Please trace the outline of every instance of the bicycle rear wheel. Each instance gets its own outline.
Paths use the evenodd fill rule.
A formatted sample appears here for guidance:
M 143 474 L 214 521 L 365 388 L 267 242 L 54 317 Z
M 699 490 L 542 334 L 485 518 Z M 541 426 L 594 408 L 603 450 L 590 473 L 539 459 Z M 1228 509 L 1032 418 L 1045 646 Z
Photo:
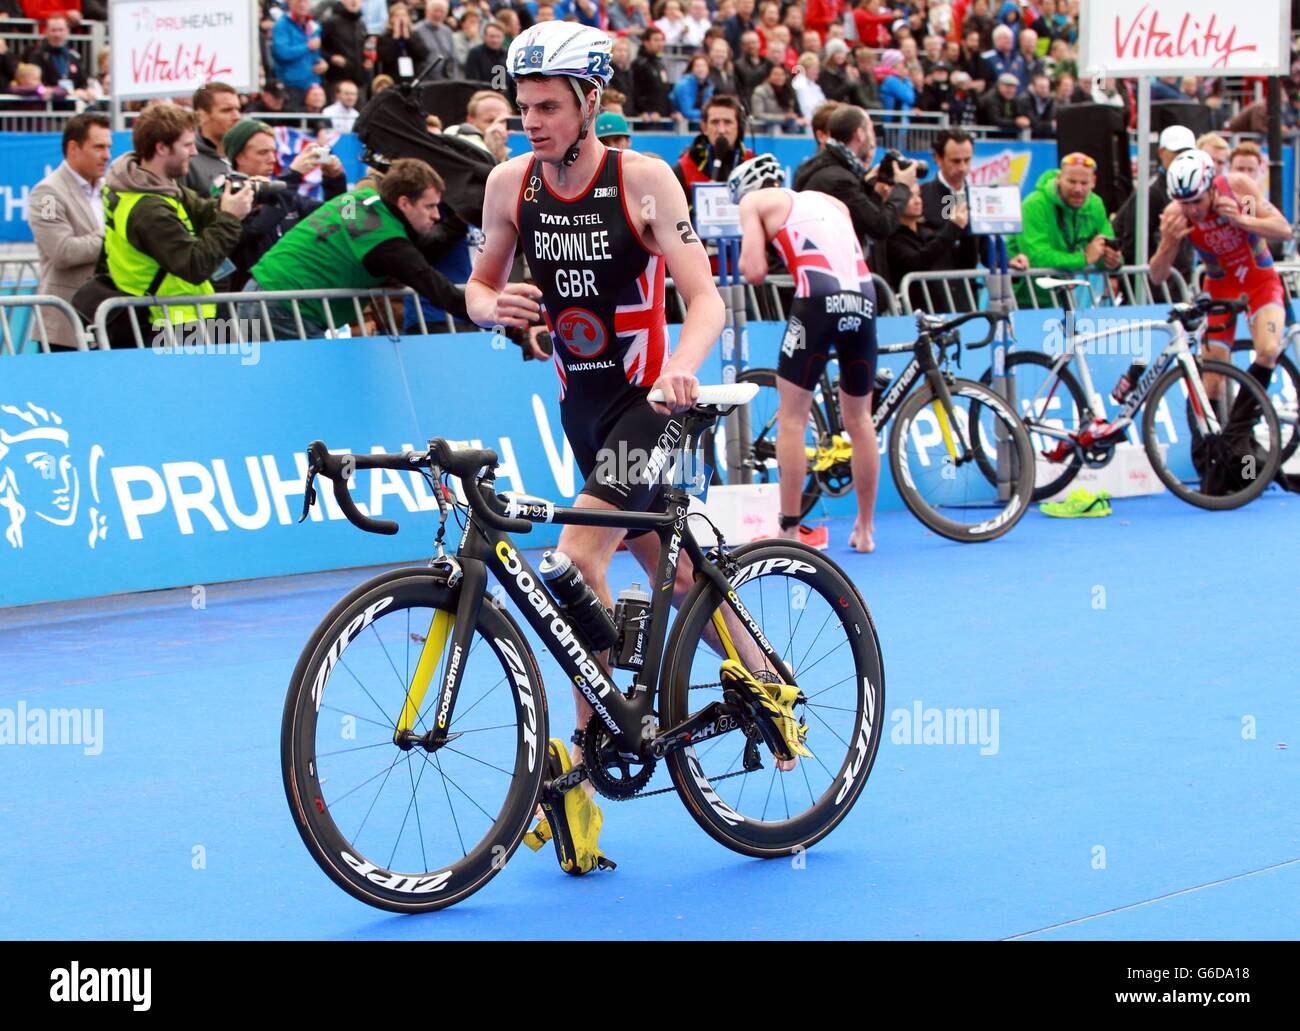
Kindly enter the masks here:
M 776 452 L 777 420 L 779 401 L 776 370 L 762 367 L 745 370 L 737 378 L 737 383 L 755 383 L 760 389 L 750 403 L 751 439 L 742 450 L 741 462 L 749 467 L 755 483 L 777 483 L 779 478 Z M 814 450 L 830 446 L 831 435 L 821 404 L 814 400 L 805 433 L 805 448 Z M 710 433 L 706 448 L 715 469 L 715 482 L 728 483 L 726 444 L 722 426 L 717 426 Z M 812 510 L 822 491 L 821 482 L 810 468 L 806 476 L 800 502 L 800 515 L 805 516 Z
M 294 671 L 284 709 L 281 745 L 283 780 L 290 808 L 308 851 L 331 879 L 355 898 L 382 909 L 407 913 L 441 909 L 483 888 L 512 855 L 527 828 L 543 777 L 548 724 L 546 700 L 533 655 L 510 615 L 485 600 L 468 652 L 454 655 L 463 676 L 453 711 L 441 712 L 456 594 L 421 568 L 386 572 L 355 589 L 331 610 L 306 645 Z M 404 751 L 394 740 L 399 722 L 424 735 L 442 717 L 451 720 L 446 744 L 430 752 L 418 744 Z M 413 677 L 429 686 L 412 718 L 402 719 Z
M 884 715 L 884 670 L 874 626 L 860 595 L 838 567 L 818 551 L 790 542 L 762 541 L 732 551 L 740 570 L 730 579 L 737 597 L 794 675 L 806 701 L 795 705 L 795 714 L 810 726 L 805 742 L 816 758 L 801 758 L 793 771 L 781 773 L 763 742 L 734 725 L 667 756 L 667 764 L 675 787 L 695 821 L 717 841 L 736 852 L 762 858 L 786 855 L 817 842 L 842 821 L 864 788 L 878 748 Z M 714 614 L 731 611 L 711 581 L 702 578 L 680 608 L 666 651 L 660 703 L 662 728 L 671 728 L 723 696 Z M 750 636 L 737 645 L 749 669 L 763 679 L 757 647 Z
M 1043 501 L 1061 492 L 1077 475 L 1082 465 L 1082 455 L 1073 447 L 1059 462 L 1045 456 L 1060 444 L 1062 438 L 1042 432 L 1044 428 L 1078 434 L 1084 427 L 1090 411 L 1082 388 L 1067 366 L 1052 374 L 1053 360 L 1049 355 L 1032 352 L 1013 352 L 1006 357 L 1006 372 L 1014 383 L 1016 407 L 1030 437 L 1035 467 L 1034 501 Z M 977 460 L 990 481 L 996 476 L 995 464 L 989 460 L 987 450 L 982 446 L 976 453 Z M 981 378 L 981 384 L 991 388 L 992 372 L 990 367 Z
M 890 438 L 889 455 L 894 481 L 905 504 L 922 523 L 945 538 L 964 543 L 992 540 L 1009 531 L 1027 511 L 1033 495 L 1035 470 L 1032 448 L 1025 428 L 1004 400 L 987 387 L 970 380 L 954 379 L 949 385 L 954 411 L 944 412 L 927 383 L 906 398 L 895 419 Z M 1000 458 L 999 441 L 1006 443 Z
M 1294 455 L 1300 443 L 1298 428 L 1300 405 L 1300 369 L 1285 351 L 1281 354 L 1268 388 L 1268 394 L 1278 417 L 1281 438 L 1280 461 L 1283 465 Z M 1232 352 L 1233 364 L 1243 370 L 1253 361 L 1254 345 L 1250 339 L 1234 341 Z
M 1181 365 L 1176 365 L 1161 378 L 1144 404 L 1143 436 L 1147 455 L 1158 477 L 1170 491 L 1183 500 L 1203 508 L 1221 510 L 1239 507 L 1261 495 L 1276 474 L 1279 465 L 1280 443 L 1278 416 L 1263 389 L 1250 375 L 1228 363 L 1211 360 L 1197 360 L 1200 371 L 1224 377 L 1223 398 L 1215 403 L 1220 433 L 1203 435 L 1199 432 L 1192 398 Z M 1238 397 L 1244 393 L 1250 398 L 1250 408 L 1238 407 Z M 1252 449 L 1242 442 L 1248 437 L 1255 443 Z

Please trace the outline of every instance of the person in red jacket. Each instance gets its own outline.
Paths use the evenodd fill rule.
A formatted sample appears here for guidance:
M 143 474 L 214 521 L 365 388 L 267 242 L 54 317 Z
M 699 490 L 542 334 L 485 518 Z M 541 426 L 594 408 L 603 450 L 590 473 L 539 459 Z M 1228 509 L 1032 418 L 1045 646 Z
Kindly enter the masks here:
M 804 12 L 804 24 L 805 30 L 815 31 L 822 40 L 826 39 L 828 30 L 831 24 L 839 23 L 842 6 L 841 0 L 807 0 Z
M 858 33 L 859 41 L 870 47 L 885 48 L 892 46 L 892 38 L 890 26 L 901 15 L 886 8 L 883 0 L 862 0 L 860 6 L 853 13 Z
M 58 14 L 65 15 L 73 29 L 77 28 L 82 20 L 81 0 L 22 0 L 21 6 L 25 17 L 36 20 L 42 23 L 51 16 Z

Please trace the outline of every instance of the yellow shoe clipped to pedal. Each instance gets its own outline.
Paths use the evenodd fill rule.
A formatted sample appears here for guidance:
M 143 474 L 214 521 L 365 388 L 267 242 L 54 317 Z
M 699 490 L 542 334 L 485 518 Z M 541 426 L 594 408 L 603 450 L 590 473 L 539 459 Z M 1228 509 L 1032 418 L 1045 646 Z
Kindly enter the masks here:
M 561 794 L 550 787 L 548 783 L 570 772 L 572 764 L 567 748 L 559 739 L 553 738 L 548 742 L 547 761 L 547 783 L 544 787 L 539 801 L 546 819 L 524 835 L 523 843 L 534 851 L 539 851 L 548 840 L 553 842 L 561 868 L 570 875 L 581 876 L 595 869 L 615 869 L 617 865 L 598 849 L 598 839 L 603 820 L 599 807 L 580 784 Z
M 738 660 L 728 659 L 721 664 L 720 677 L 724 684 L 733 684 L 742 688 L 758 705 L 760 713 L 774 733 L 763 737 L 779 760 L 790 760 L 796 757 L 815 758 L 804 744 L 808 729 L 807 724 L 801 724 L 794 716 L 793 707 L 802 695 L 797 686 L 757 679 Z

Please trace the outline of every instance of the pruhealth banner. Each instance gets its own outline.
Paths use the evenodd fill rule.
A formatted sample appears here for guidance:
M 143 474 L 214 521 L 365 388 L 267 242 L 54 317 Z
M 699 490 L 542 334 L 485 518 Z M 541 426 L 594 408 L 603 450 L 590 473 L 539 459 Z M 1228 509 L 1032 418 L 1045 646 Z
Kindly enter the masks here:
M 335 449 L 360 453 L 421 448 L 432 435 L 499 453 L 498 487 L 570 502 L 583 482 L 561 428 L 555 373 L 548 364 L 521 361 L 519 350 L 487 333 L 350 340 L 280 341 L 219 354 L 148 349 L 0 358 L 0 607 L 427 558 L 436 526 L 436 501 L 419 474 L 367 470 L 354 477 L 354 497 L 370 515 L 398 521 L 401 532 L 391 537 L 362 533 L 344 520 L 326 483 L 307 521 L 301 525 L 307 444 L 318 437 Z M 752 364 L 773 366 L 785 326 L 774 322 L 749 324 Z M 1021 312 L 1015 317 L 1019 347 L 1041 350 L 1055 312 Z M 1112 384 L 1128 366 L 1128 355 L 1088 355 L 1096 382 Z M 878 320 L 882 344 L 914 339 L 914 320 L 900 317 Z M 978 379 L 991 360 L 987 350 L 963 351 L 963 374 Z M 878 510 L 898 509 L 901 503 L 883 461 Z M 558 528 L 543 525 L 517 539 L 526 548 L 554 543 Z M 931 442 L 940 461 L 942 432 L 921 417 L 912 432 Z M 1112 309 L 1079 317 L 1121 318 L 1160 313 L 1160 309 Z M 716 352 L 699 372 L 704 382 L 721 381 L 721 359 Z M 849 514 L 855 505 L 852 495 L 828 503 L 829 514 Z M 899 373 L 908 356 L 888 356 L 881 363 Z
M 116 97 L 127 100 L 189 94 L 209 81 L 222 81 L 242 91 L 255 91 L 259 86 L 257 5 L 245 0 L 110 0 L 111 75 Z

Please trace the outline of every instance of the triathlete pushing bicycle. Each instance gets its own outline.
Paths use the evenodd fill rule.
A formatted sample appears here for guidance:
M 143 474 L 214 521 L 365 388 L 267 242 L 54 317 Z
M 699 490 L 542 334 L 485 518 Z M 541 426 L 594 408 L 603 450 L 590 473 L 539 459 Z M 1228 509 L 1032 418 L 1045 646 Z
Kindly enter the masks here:
M 480 327 L 529 327 L 543 318 L 556 343 L 553 357 L 561 385 L 561 420 L 584 482 L 575 504 L 581 508 L 649 510 L 659 489 L 658 476 L 643 473 L 662 467 L 683 434 L 683 421 L 673 416 L 688 409 L 699 393 L 696 373 L 721 333 L 725 313 L 705 251 L 689 221 L 686 199 L 669 166 L 659 159 L 604 147 L 590 131 L 612 73 L 610 36 L 599 30 L 561 21 L 535 24 L 512 42 L 506 62 L 516 82 L 518 107 L 532 151 L 498 166 L 488 178 L 484 207 L 486 240 L 466 289 L 467 312 Z M 621 539 L 653 579 L 660 543 L 652 534 L 605 527 L 565 526 L 558 543 L 605 606 L 611 602 L 606 572 Z M 583 863 L 596 861 L 600 813 L 588 791 L 567 792 L 563 814 Z M 664 313 L 665 271 L 688 308 L 675 351 L 670 352 Z M 517 245 L 521 243 L 537 285 L 507 282 Z M 693 584 L 689 562 L 680 563 L 674 593 L 679 601 Z M 575 686 L 576 723 L 580 732 L 592 715 L 589 703 Z M 536 848 L 550 835 L 544 823 L 526 839 Z M 640 477 L 622 456 L 648 456 Z M 652 388 L 663 392 L 663 405 L 646 402 Z M 571 763 L 582 761 L 576 739 Z M 556 757 L 567 771 L 570 756 Z
M 1151 281 L 1163 283 L 1172 268 L 1181 240 L 1188 236 L 1206 268 L 1205 288 L 1212 298 L 1227 300 L 1246 299 L 1255 359 L 1247 371 L 1267 391 L 1282 348 L 1286 301 L 1282 283 L 1268 249 L 1268 242 L 1289 239 L 1292 230 L 1284 215 L 1264 198 L 1257 184 L 1242 172 L 1217 175 L 1214 160 L 1201 150 L 1185 151 L 1172 161 L 1167 173 L 1168 192 L 1172 200 L 1161 215 L 1160 244 L 1151 260 Z M 1235 334 L 1236 314 L 1209 317 L 1204 343 L 1211 348 L 1210 355 L 1228 362 Z M 1239 394 L 1230 421 L 1250 421 L 1249 395 Z M 1221 377 L 1207 373 L 1204 386 L 1212 399 L 1222 394 Z M 1136 380 L 1131 370 L 1120 382 L 1113 395 L 1120 402 Z

